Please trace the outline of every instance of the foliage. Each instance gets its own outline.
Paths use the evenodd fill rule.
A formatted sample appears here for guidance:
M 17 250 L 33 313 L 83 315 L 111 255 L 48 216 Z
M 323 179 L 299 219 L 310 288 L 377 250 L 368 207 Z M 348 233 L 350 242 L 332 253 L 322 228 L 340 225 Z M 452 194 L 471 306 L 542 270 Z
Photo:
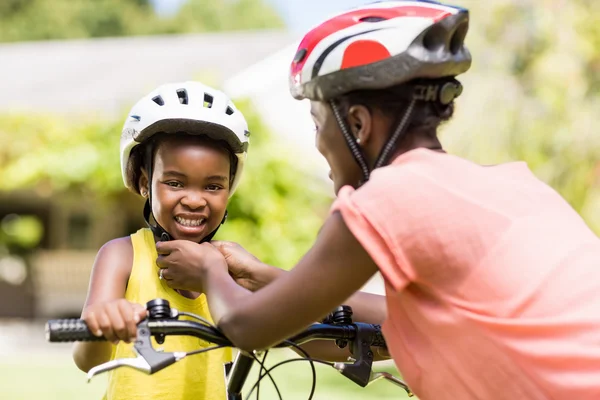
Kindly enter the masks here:
M 597 133 L 598 116 L 600 112 L 600 2 L 581 0 L 567 2 L 555 2 L 550 0 L 474 2 L 464 0 L 463 4 L 471 10 L 471 27 L 467 42 L 473 54 L 473 69 L 459 79 L 465 84 L 465 94 L 458 101 L 458 111 L 454 121 L 447 126 L 442 137 L 448 149 L 452 152 L 484 164 L 525 160 L 535 174 L 563 195 L 596 232 L 600 234 L 600 137 Z
M 314 179 L 289 161 L 292 156 L 284 151 L 285 147 L 270 134 L 247 102 L 235 102 L 245 115 L 252 133 L 249 155 L 241 185 L 231 201 L 229 208 L 230 218 L 218 235 L 220 239 L 238 241 L 266 262 L 279 266 L 291 267 L 313 242 L 330 200 Z M 0 191 L 30 188 L 46 195 L 54 195 L 74 190 L 83 191 L 107 202 L 122 201 L 126 198 L 120 174 L 118 151 L 118 141 L 122 121 L 103 122 L 99 121 L 77 122 L 57 116 L 37 115 L 35 119 L 28 115 L 0 115 L 0 142 L 10 144 L 0 149 Z
M 0 5 L 0 42 L 122 36 L 217 31 L 273 28 L 283 26 L 280 17 L 262 0 L 211 1 L 207 0 L 188 0 L 175 16 L 159 17 L 154 11 L 149 0 L 1 0 Z
M 330 200 L 326 194 L 329 183 L 315 181 L 314 177 L 304 172 L 293 162 L 294 156 L 280 140 L 275 140 L 261 123 L 257 115 L 252 112 L 248 104 L 243 102 L 236 102 L 243 111 L 249 123 L 252 134 L 248 160 L 241 185 L 233 197 L 228 208 L 232 217 L 219 232 L 218 239 L 237 241 L 265 262 L 281 267 L 291 268 L 314 242 L 317 232 L 325 216 Z

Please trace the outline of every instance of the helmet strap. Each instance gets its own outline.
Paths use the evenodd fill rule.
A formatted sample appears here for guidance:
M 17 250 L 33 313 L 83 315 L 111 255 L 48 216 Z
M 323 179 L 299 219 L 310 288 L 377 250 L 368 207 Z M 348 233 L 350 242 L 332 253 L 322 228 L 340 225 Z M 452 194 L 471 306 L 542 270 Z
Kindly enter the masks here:
M 168 241 L 172 240 L 172 236 L 163 228 L 158 223 L 152 214 L 152 182 L 153 168 L 154 148 L 154 144 L 152 140 L 150 140 L 146 147 L 146 167 L 148 183 L 148 198 L 145 203 L 143 213 L 144 218 L 148 226 L 156 237 L 160 239 L 160 241 Z
M 374 165 L 374 169 L 382 166 L 387 164 L 392 153 L 396 146 L 406 134 L 413 111 L 417 100 L 413 97 L 410 102 L 395 130 L 390 137 L 382 149 Z
M 341 131 L 352 154 L 362 171 L 363 177 L 361 184 L 366 183 L 369 179 L 371 170 L 369 168 L 364 154 L 362 150 L 351 133 L 347 119 L 343 118 L 338 105 L 335 100 L 331 100 L 330 104 Z M 384 165 L 388 162 L 390 157 L 398 142 L 405 136 L 407 128 L 411 119 L 417 98 L 412 97 L 408 106 L 395 130 L 382 149 L 372 169 L 378 168 Z
M 335 100 L 331 100 L 330 105 L 341 131 L 352 154 L 355 160 L 361 169 L 363 176 L 362 184 L 368 181 L 370 175 L 370 171 L 363 152 L 359 145 L 356 142 L 355 138 L 350 132 L 350 128 L 346 119 L 342 117 L 339 106 Z

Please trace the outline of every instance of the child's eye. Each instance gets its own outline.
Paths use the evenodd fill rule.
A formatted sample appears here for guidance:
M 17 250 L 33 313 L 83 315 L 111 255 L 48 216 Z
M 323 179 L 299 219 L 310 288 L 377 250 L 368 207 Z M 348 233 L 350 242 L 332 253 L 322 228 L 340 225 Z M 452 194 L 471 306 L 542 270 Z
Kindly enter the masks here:
M 207 190 L 212 191 L 217 191 L 222 189 L 222 186 L 214 184 L 212 184 L 207 186 Z
M 175 181 L 167 181 L 169 182 L 165 182 L 165 184 L 171 187 L 178 188 L 183 187 L 183 184 L 181 182 Z

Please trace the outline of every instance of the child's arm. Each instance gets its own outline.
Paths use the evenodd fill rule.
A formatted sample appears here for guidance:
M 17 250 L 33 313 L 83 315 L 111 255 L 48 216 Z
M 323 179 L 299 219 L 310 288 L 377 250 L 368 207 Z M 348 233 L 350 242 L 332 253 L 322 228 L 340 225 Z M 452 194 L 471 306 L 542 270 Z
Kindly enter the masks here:
M 112 341 L 117 338 L 126 339 L 131 337 L 131 333 L 135 334 L 135 315 L 146 313 L 134 305 L 124 300 L 127 283 L 131 273 L 133 258 L 133 251 L 130 237 L 126 237 L 109 241 L 99 250 L 92 270 L 87 299 L 82 314 L 82 319 L 86 320 L 89 328 L 99 336 L 103 335 Z M 73 351 L 73 357 L 76 364 L 82 371 L 86 372 L 93 367 L 109 360 L 112 352 L 112 342 L 106 342 L 79 342 L 75 344 Z

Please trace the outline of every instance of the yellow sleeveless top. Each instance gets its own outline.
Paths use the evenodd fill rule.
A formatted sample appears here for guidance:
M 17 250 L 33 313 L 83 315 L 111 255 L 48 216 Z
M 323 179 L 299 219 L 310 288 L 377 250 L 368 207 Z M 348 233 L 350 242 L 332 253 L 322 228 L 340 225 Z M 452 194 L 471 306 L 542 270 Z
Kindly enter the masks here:
M 223 364 L 231 360 L 233 352 L 229 347 L 189 356 L 162 370 L 150 375 L 124 366 L 109 373 L 108 387 L 104 400 L 222 400 L 225 396 L 224 369 Z M 171 306 L 179 310 L 194 313 L 212 321 L 204 293 L 196 299 L 186 298 L 167 286 L 158 276 L 157 255 L 153 234 L 149 229 L 144 228 L 131 235 L 133 250 L 133 265 L 125 296 L 128 301 L 144 304 L 148 301 L 157 298 L 167 299 Z M 152 339 L 154 349 L 162 348 L 165 352 L 182 351 L 190 351 L 214 345 L 193 337 L 177 336 L 168 336 L 163 345 L 159 345 Z M 131 357 L 135 357 L 131 344 L 121 342 L 113 348 L 111 359 Z

